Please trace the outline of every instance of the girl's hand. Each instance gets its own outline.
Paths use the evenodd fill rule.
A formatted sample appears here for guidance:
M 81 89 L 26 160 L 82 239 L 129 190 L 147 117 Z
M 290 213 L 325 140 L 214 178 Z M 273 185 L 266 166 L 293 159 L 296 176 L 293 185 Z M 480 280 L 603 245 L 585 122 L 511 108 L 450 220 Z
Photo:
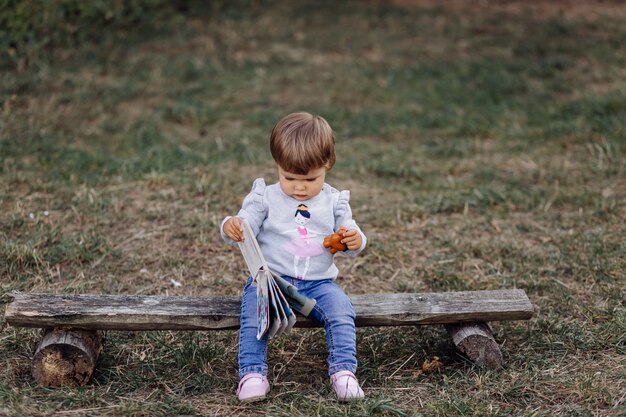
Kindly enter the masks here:
M 345 244 L 349 250 L 356 250 L 360 248 L 362 244 L 362 239 L 360 234 L 356 229 L 348 230 L 345 226 L 341 226 L 338 231 L 343 232 L 344 237 L 340 242 Z
M 223 229 L 225 234 L 231 239 L 236 242 L 241 242 L 244 240 L 243 229 L 241 224 L 241 220 L 237 217 L 231 217 L 224 225 Z

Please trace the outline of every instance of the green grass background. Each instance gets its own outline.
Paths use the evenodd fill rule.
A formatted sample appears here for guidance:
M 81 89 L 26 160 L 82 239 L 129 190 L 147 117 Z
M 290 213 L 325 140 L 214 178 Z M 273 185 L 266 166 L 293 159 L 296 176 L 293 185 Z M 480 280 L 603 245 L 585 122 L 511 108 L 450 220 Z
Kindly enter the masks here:
M 347 406 L 334 401 L 326 378 L 324 337 L 321 330 L 298 330 L 274 343 L 269 352 L 272 392 L 267 403 L 243 406 L 235 400 L 237 332 L 110 332 L 91 383 L 84 387 L 52 389 L 37 386 L 29 373 L 29 358 L 40 338 L 40 331 L 1 326 L 0 415 L 301 415 L 616 416 L 625 413 L 625 372 L 626 180 L 624 162 L 626 142 L 626 7 L 619 2 L 319 2 L 215 2 L 163 19 L 150 26 L 112 27 L 75 42 L 60 42 L 38 51 L 23 43 L 0 58 L 0 306 L 8 304 L 11 291 L 177 295 L 238 294 L 246 272 L 238 251 L 221 243 L 217 226 L 225 215 L 235 213 L 255 177 L 277 180 L 267 143 L 271 127 L 283 115 L 300 109 L 323 115 L 337 132 L 337 164 L 327 179 L 333 186 L 352 190 L 353 214 L 369 238 L 369 249 L 357 259 L 339 259 L 339 283 L 348 293 L 440 291 L 523 288 L 536 306 L 536 316 L 528 322 L 494 323 L 494 331 L 504 350 L 505 367 L 494 371 L 477 368 L 457 354 L 442 328 L 358 329 L 359 375 L 369 399 Z M 443 362 L 443 373 L 422 373 L 422 363 L 436 356 Z

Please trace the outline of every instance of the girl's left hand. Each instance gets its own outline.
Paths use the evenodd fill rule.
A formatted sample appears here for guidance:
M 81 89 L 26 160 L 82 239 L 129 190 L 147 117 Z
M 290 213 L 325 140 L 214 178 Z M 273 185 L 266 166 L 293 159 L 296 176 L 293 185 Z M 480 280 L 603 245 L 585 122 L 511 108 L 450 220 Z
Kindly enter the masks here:
M 345 244 L 349 250 L 356 250 L 360 248 L 362 244 L 362 239 L 360 234 L 356 229 L 348 230 L 345 226 L 341 226 L 338 231 L 343 231 L 344 238 L 340 242 Z

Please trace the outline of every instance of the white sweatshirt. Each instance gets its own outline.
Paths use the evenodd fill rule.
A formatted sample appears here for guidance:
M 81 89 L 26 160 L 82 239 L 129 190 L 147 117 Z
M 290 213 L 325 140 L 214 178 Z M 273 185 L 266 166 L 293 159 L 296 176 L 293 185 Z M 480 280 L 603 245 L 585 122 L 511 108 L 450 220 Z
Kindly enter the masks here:
M 261 177 L 254 181 L 251 192 L 245 197 L 242 207 L 236 216 L 248 221 L 271 270 L 278 274 L 306 280 L 333 279 L 337 277 L 338 270 L 333 261 L 333 255 L 322 244 L 324 237 L 334 233 L 342 226 L 356 230 L 362 235 L 362 246 L 354 251 L 338 252 L 353 257 L 366 247 L 366 238 L 352 217 L 352 213 L 349 203 L 350 191 L 339 191 L 325 183 L 317 196 L 305 201 L 298 200 L 285 194 L 278 183 L 267 186 Z M 230 215 L 222 221 L 220 229 L 223 240 L 232 245 L 236 243 L 224 234 L 223 228 Z

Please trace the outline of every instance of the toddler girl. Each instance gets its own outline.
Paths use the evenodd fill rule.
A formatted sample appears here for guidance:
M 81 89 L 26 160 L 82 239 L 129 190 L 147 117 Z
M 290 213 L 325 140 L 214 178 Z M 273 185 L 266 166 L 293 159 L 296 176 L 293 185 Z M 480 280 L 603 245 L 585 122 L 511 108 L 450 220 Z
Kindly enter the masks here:
M 299 292 L 318 301 L 310 315 L 324 324 L 327 339 L 329 372 L 331 384 L 338 398 L 344 401 L 363 398 L 364 394 L 354 374 L 357 367 L 356 353 L 355 314 L 351 301 L 334 281 L 339 272 L 333 261 L 333 255 L 322 247 L 323 237 L 341 230 L 345 233 L 342 242 L 347 245 L 346 255 L 354 256 L 363 250 L 366 244 L 366 238 L 352 217 L 349 201 L 349 191 L 339 191 L 324 182 L 326 174 L 335 163 L 335 139 L 331 128 L 322 117 L 305 113 L 293 113 L 280 120 L 272 130 L 270 141 L 271 154 L 277 164 L 279 183 L 266 185 L 263 179 L 256 179 L 237 216 L 225 218 L 221 225 L 221 235 L 226 242 L 232 244 L 243 240 L 242 219 L 248 220 L 270 269 L 298 288 Z M 237 394 L 240 401 L 251 401 L 264 399 L 270 388 L 267 378 L 266 339 L 256 340 L 256 292 L 250 277 L 245 285 L 241 306 L 239 352 L 239 367 L 240 381 Z

